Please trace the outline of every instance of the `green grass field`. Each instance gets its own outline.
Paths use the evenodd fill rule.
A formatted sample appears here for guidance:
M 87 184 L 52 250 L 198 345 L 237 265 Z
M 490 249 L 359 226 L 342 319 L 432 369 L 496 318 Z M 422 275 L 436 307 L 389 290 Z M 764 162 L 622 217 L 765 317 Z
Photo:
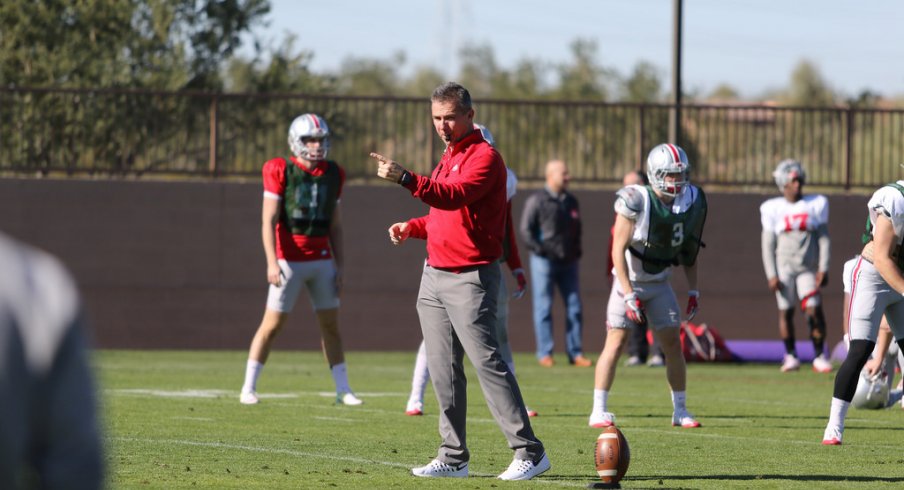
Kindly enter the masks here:
M 549 455 L 553 469 L 531 482 L 501 482 L 494 477 L 505 469 L 513 456 L 487 409 L 473 370 L 469 370 L 469 438 L 471 477 L 466 480 L 435 480 L 412 477 L 409 468 L 430 462 L 438 444 L 436 404 L 429 387 L 424 417 L 408 417 L 403 414 L 415 353 L 348 353 L 351 384 L 366 404 L 359 407 L 334 406 L 330 375 L 320 352 L 273 352 L 259 384 L 262 404 L 246 407 L 237 402 L 247 353 L 216 351 L 99 351 L 95 357 L 104 408 L 110 488 L 426 488 L 585 487 L 596 480 L 592 453 L 598 430 L 586 426 L 592 399 L 593 370 L 560 365 L 550 369 L 539 368 L 530 354 L 517 354 L 518 378 L 528 405 L 541 413 L 532 422 Z M 804 371 L 782 375 L 774 365 L 697 365 L 689 365 L 689 408 L 703 424 L 702 429 L 690 430 L 670 427 L 671 404 L 662 368 L 621 367 L 609 402 L 631 446 L 632 462 L 622 488 L 901 488 L 904 484 L 904 454 L 902 444 L 904 411 L 898 407 L 879 411 L 850 410 L 843 447 L 821 446 L 834 376 Z

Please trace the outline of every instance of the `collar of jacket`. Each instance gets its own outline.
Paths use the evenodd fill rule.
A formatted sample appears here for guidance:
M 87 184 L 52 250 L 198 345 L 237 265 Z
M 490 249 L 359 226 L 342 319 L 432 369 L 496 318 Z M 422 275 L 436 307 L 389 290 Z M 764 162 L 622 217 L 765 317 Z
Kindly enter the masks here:
M 462 152 L 468 147 L 473 144 L 480 142 L 484 140 L 480 131 L 473 130 L 460 140 L 448 146 L 447 149 L 450 155 Z

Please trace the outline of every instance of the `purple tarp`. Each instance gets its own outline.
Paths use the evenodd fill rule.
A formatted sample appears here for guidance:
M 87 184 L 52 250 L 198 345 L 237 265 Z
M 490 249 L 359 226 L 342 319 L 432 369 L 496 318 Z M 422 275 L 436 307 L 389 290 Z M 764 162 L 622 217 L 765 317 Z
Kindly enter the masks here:
M 742 362 L 782 362 L 785 353 L 784 344 L 779 340 L 727 340 L 726 343 L 731 352 Z M 799 360 L 803 362 L 811 362 L 814 357 L 814 352 L 812 342 L 808 340 L 796 341 L 796 348 Z M 831 352 L 831 361 L 843 361 L 847 350 L 843 342 L 839 342 Z

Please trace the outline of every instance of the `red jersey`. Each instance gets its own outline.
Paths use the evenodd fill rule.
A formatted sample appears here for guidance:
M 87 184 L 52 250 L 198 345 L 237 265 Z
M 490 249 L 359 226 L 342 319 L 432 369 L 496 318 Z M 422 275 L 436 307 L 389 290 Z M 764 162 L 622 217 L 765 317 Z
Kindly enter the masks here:
M 455 270 L 494 262 L 502 256 L 502 242 L 505 234 L 506 218 L 506 169 L 501 155 L 485 141 L 479 131 L 473 131 L 460 141 L 448 146 L 430 178 L 415 174 L 407 187 L 413 194 L 431 207 L 428 215 L 410 220 L 410 236 L 427 240 L 428 264 L 432 267 Z
M 276 254 L 278 259 L 284 259 L 288 261 L 307 261 L 327 259 L 332 257 L 329 236 L 310 236 L 293 234 L 281 218 L 277 222 L 275 231 L 276 237 Z M 281 201 L 285 198 L 286 182 L 286 159 L 279 157 L 270 160 L 265 163 L 262 172 L 265 198 L 277 199 Z M 296 157 L 290 157 L 290 161 L 300 169 L 314 176 L 322 176 L 327 170 L 329 164 L 325 161 L 318 161 L 311 170 L 298 163 Z M 338 164 L 340 179 L 339 196 L 345 179 L 345 172 Z

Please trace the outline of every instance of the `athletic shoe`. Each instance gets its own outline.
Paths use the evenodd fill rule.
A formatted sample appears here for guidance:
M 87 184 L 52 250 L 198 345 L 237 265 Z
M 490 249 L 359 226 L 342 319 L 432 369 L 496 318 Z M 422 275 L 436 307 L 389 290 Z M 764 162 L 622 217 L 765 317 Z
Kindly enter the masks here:
M 625 363 L 626 366 L 638 366 L 643 364 L 643 361 L 637 356 L 630 356 Z
M 842 441 L 843 429 L 839 427 L 835 426 L 827 426 L 824 433 L 822 444 L 825 445 L 842 445 Z
M 550 469 L 551 465 L 545 453 L 537 464 L 530 460 L 524 460 L 515 458 L 506 470 L 496 478 L 503 480 L 528 480 L 545 472 Z
M 589 419 L 588 426 L 595 428 L 603 428 L 615 425 L 615 415 L 609 412 L 605 412 L 601 410 L 594 409 L 591 414 Z
M 813 359 L 812 367 L 813 371 L 819 373 L 829 373 L 833 371 L 833 366 L 831 362 L 823 354 Z
M 418 400 L 409 400 L 406 409 L 405 414 L 409 416 L 419 416 L 423 415 L 423 403 Z
M 536 417 L 539 415 L 537 411 L 533 410 L 532 410 L 528 407 L 526 407 L 525 406 L 528 417 Z
M 672 419 L 672 426 L 679 426 L 683 428 L 698 428 L 702 426 L 689 412 L 685 411 L 674 411 Z
M 552 357 L 547 355 L 539 359 L 538 362 L 542 367 L 546 367 L 548 368 L 554 366 L 555 363 L 553 358 Z
M 363 401 L 358 398 L 351 392 L 346 392 L 344 393 L 337 393 L 336 404 L 343 405 L 355 406 L 363 404 Z
M 240 403 L 242 404 L 249 405 L 258 404 L 259 400 L 255 392 L 242 392 L 240 395 Z
M 800 369 L 800 363 L 796 356 L 790 354 L 786 354 L 783 361 L 781 368 L 781 372 L 785 372 L 796 371 Z
M 665 362 L 662 356 L 658 355 L 654 355 L 648 360 L 647 365 L 647 366 L 652 367 L 661 367 L 665 366 Z
M 572 360 L 572 364 L 577 367 L 589 367 L 593 366 L 593 362 L 587 358 L 582 355 L 578 355 Z
M 445 463 L 437 459 L 435 459 L 425 466 L 411 469 L 413 476 L 439 478 L 443 477 L 452 478 L 463 478 L 468 476 L 468 461 L 455 466 Z

